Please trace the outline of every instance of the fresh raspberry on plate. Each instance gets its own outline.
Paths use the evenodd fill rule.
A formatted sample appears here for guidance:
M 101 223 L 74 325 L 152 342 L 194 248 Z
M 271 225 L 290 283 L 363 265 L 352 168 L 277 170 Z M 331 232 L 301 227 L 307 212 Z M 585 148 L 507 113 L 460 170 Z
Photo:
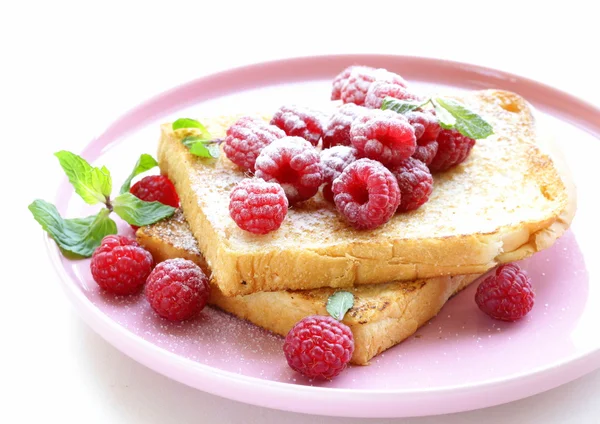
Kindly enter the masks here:
M 246 171 L 254 172 L 256 159 L 264 147 L 276 140 L 285 137 L 285 132 L 275 126 L 269 124 L 261 119 L 253 117 L 242 117 L 235 122 L 227 131 L 223 146 L 223 150 L 227 157 L 234 163 Z
M 144 284 L 152 269 L 153 259 L 150 253 L 141 247 L 135 240 L 120 235 L 110 235 L 103 238 L 101 244 L 93 253 L 90 265 L 92 277 L 101 288 L 115 294 L 126 295 L 138 292 Z
M 276 126 L 281 129 L 289 136 L 301 137 L 310 142 L 313 146 L 317 145 L 323 134 L 324 130 L 324 124 L 323 122 L 325 118 L 321 113 L 305 107 L 293 105 L 291 106 L 283 106 L 275 112 L 271 120 L 271 124 Z
M 130 189 L 130 193 L 142 200 L 149 202 L 156 201 L 175 208 L 179 207 L 179 197 L 173 184 L 167 176 L 163 175 L 151 175 L 143 178 L 132 186 Z
M 423 111 L 413 111 L 409 112 L 405 115 L 415 131 L 415 135 L 417 139 L 417 146 L 413 157 L 428 165 L 432 162 L 438 150 L 438 145 L 437 138 L 441 130 L 439 123 L 434 111 L 430 109 Z
M 414 130 L 406 118 L 402 115 L 390 110 L 372 109 L 354 120 L 350 131 L 351 143 L 359 152 L 362 156 L 379 161 L 385 165 L 391 167 L 397 165 L 414 153 L 416 148 L 416 139 Z
M 480 309 L 492 318 L 505 321 L 515 321 L 525 316 L 533 308 L 534 302 L 534 293 L 532 287 L 530 278 L 525 271 L 520 268 L 517 264 L 512 263 L 499 266 L 496 270 L 494 274 L 489 276 L 479 284 L 475 297 L 476 302 Z
M 284 137 L 264 148 L 256 161 L 256 176 L 270 182 L 276 182 L 281 185 L 290 203 L 294 203 L 308 199 L 316 194 L 323 181 L 319 155 L 318 151 L 305 139 L 298 137 Z
M 333 113 L 325 127 L 325 130 L 323 136 L 323 150 L 337 145 L 350 145 L 350 131 L 352 123 L 355 119 L 363 113 L 365 109 L 352 103 L 348 103 L 343 105 Z
M 351 358 L 354 350 L 354 342 L 353 335 L 349 327 L 331 317 L 314 315 L 304 318 L 293 327 L 286 336 L 283 348 L 285 356 L 290 367 L 294 370 L 309 378 L 330 380 L 339 374 L 345 369 Z
M 332 86 L 331 100 L 337 100 L 341 99 L 341 90 L 344 85 L 347 81 L 353 71 L 355 70 L 367 73 L 375 71 L 375 68 L 364 66 L 349 66 L 336 76 L 333 81 Z
M 180 321 L 192 318 L 204 308 L 210 296 L 210 287 L 209 280 L 200 267 L 190 260 L 179 258 L 167 260 L 158 264 L 148 277 L 145 292 L 147 298 L 151 306 L 158 315 L 171 321 Z
M 323 188 L 323 194 L 326 200 L 333 202 L 333 194 L 331 190 L 331 186 L 333 182 L 343 171 L 347 166 L 358 159 L 358 152 L 354 147 L 348 146 L 335 146 L 331 148 L 323 150 L 320 155 L 320 158 L 325 186 Z
M 400 204 L 401 198 L 400 188 L 394 175 L 379 162 L 368 159 L 359 159 L 346 167 L 339 177 L 334 180 L 332 187 L 336 208 L 355 229 L 374 229 L 389 221 Z
M 422 162 L 412 157 L 406 159 L 401 163 L 390 170 L 397 179 L 401 194 L 401 201 L 397 211 L 404 212 L 415 210 L 427 202 L 433 190 L 433 178 L 427 166 Z
M 266 234 L 279 228 L 284 220 L 288 210 L 288 202 L 284 190 L 279 184 L 267 182 L 258 178 L 248 178 L 243 180 L 231 191 L 229 209 L 230 215 L 234 221 L 242 229 L 257 234 Z
M 444 171 L 456 166 L 464 161 L 468 156 L 471 150 L 475 144 L 475 140 L 465 136 L 455 130 L 449 129 L 442 129 L 439 134 L 437 140 L 438 146 L 438 150 L 435 156 L 429 165 L 430 171 L 435 172 Z
M 364 106 L 368 108 L 378 109 L 381 108 L 383 101 L 386 97 L 392 97 L 401 100 L 421 100 L 421 97 L 407 89 L 405 85 L 398 84 L 397 82 L 381 80 L 377 80 L 370 85 L 365 95 Z
M 346 103 L 354 103 L 358 105 L 363 105 L 365 101 L 366 95 L 372 83 L 376 81 L 388 82 L 402 87 L 406 87 L 406 81 L 399 75 L 388 71 L 384 69 L 377 69 L 373 70 L 369 69 L 356 68 L 351 71 L 347 80 L 342 86 L 340 95 L 343 102 Z

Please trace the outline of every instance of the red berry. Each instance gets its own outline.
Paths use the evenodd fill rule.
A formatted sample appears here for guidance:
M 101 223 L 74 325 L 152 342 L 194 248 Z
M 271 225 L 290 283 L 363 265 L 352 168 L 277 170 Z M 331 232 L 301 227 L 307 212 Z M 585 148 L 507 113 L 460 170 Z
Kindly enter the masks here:
M 283 106 L 276 111 L 271 120 L 271 124 L 276 126 L 283 130 L 289 136 L 301 137 L 308 141 L 314 146 L 316 146 L 323 134 L 324 129 L 323 126 L 324 117 L 320 112 L 314 111 L 308 108 L 299 106 Z
M 241 229 L 257 234 L 265 234 L 278 229 L 285 218 L 288 210 L 288 201 L 282 188 L 278 183 L 270 183 L 258 178 L 252 179 L 248 178 L 243 180 L 231 191 L 229 209 L 231 217 Z
M 383 69 L 377 69 L 373 70 L 369 69 L 356 68 L 351 71 L 347 80 L 343 85 L 341 89 L 341 98 L 344 103 L 354 103 L 358 105 L 363 105 L 365 101 L 366 95 L 372 83 L 376 81 L 382 81 L 391 83 L 402 87 L 406 87 L 406 82 L 401 76 Z
M 438 145 L 438 149 L 437 153 L 429 166 L 430 170 L 433 172 L 445 171 L 463 162 L 468 156 L 472 148 L 475 144 L 475 140 L 467 137 L 454 130 L 448 130 L 444 129 L 441 130 L 437 139 Z
M 476 302 L 480 309 L 492 318 L 505 321 L 515 321 L 523 317 L 533 308 L 534 302 L 534 294 L 530 279 L 526 272 L 514 263 L 502 265 L 496 269 L 495 274 L 487 277 L 478 287 L 475 297 Z
M 190 260 L 179 258 L 175 258 L 159 263 L 148 277 L 145 292 L 147 298 L 151 306 L 159 316 L 172 321 L 180 321 L 192 318 L 204 308 L 210 296 L 210 287 L 209 280 L 200 267 Z
M 331 100 L 337 100 L 341 99 L 341 90 L 343 86 L 347 81 L 351 74 L 353 70 L 360 70 L 364 72 L 371 72 L 375 71 L 375 68 L 363 66 L 349 66 L 336 76 L 333 81 L 332 87 Z
M 136 293 L 144 284 L 152 269 L 153 259 L 150 253 L 142 248 L 135 240 L 122 236 L 110 235 L 103 238 L 101 244 L 93 253 L 90 265 L 92 277 L 100 287 L 112 293 L 123 295 Z
M 401 195 L 397 180 L 391 172 L 380 163 L 369 159 L 360 159 L 347 166 L 340 176 L 334 180 L 332 188 L 336 208 L 352 226 L 358 229 L 372 229 L 380 226 L 390 220 L 400 203 Z
M 176 208 L 179 207 L 179 197 L 173 184 L 166 175 L 152 175 L 143 178 L 131 187 L 130 193 L 142 200 L 149 202 L 156 201 Z
M 223 146 L 223 150 L 228 158 L 234 163 L 246 171 L 254 172 L 256 159 L 264 147 L 276 140 L 285 136 L 284 131 L 258 118 L 250 117 L 242 117 L 233 124 L 227 131 Z
M 343 171 L 347 166 L 358 159 L 358 152 L 354 147 L 348 146 L 333 146 L 335 147 L 321 151 L 320 159 L 322 168 L 323 178 L 325 185 L 323 188 L 323 194 L 326 200 L 333 201 L 333 194 L 331 190 L 331 186 L 333 182 Z
M 323 181 L 318 151 L 308 142 L 304 139 L 299 137 L 285 137 L 264 148 L 256 161 L 256 176 L 267 181 L 278 182 L 283 188 L 290 203 L 294 203 L 305 200 L 315 195 Z
M 387 166 L 395 166 L 413 154 L 416 148 L 416 138 L 413 128 L 404 116 L 390 110 L 373 109 L 354 120 L 352 124 L 350 135 L 352 143 L 362 156 L 379 161 Z
M 325 131 L 323 137 L 323 150 L 337 145 L 350 145 L 350 132 L 352 121 L 363 113 L 364 109 L 352 103 L 348 103 L 341 106 L 331 117 L 325 128 Z
M 422 162 L 411 157 L 403 161 L 402 163 L 391 169 L 391 171 L 397 179 L 401 194 L 401 201 L 397 211 L 401 212 L 405 212 L 417 209 L 427 201 L 433 190 L 433 178 L 427 166 Z
M 415 130 L 415 134 L 417 139 L 417 143 L 427 143 L 432 141 L 436 141 L 441 130 L 441 127 L 437 118 L 433 111 L 412 111 L 405 114 L 406 117 Z
M 437 153 L 438 149 L 438 145 L 437 141 L 433 141 L 421 144 L 417 144 L 416 150 L 412 157 L 422 162 L 427 165 L 430 164 Z
M 294 370 L 309 378 L 324 379 L 332 379 L 345 369 L 351 358 L 354 350 L 354 342 L 353 335 L 349 327 L 331 317 L 314 315 L 304 318 L 293 327 L 286 336 L 283 348 L 285 356 L 290 367 Z
M 365 95 L 364 106 L 368 108 L 380 109 L 383 101 L 386 97 L 392 97 L 401 100 L 421 100 L 421 97 L 409 91 L 406 86 L 394 82 L 379 80 L 372 83 Z

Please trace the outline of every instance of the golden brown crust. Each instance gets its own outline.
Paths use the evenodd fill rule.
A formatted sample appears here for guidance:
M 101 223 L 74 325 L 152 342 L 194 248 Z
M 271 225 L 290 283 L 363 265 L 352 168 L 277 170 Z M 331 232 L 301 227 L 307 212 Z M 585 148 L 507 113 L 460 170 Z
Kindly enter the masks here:
M 227 215 L 228 192 L 244 176 L 224 157 L 214 161 L 192 157 L 181 143 L 182 129 L 174 133 L 167 124 L 163 126 L 158 155 L 162 172 L 168 174 L 176 185 L 185 215 L 223 293 L 228 296 L 286 289 L 311 289 L 326 286 L 336 288 L 447 275 L 482 273 L 499 263 L 521 259 L 551 245 L 569 225 L 574 211 L 574 198 L 567 188 L 571 182 L 558 172 L 551 157 L 541 147 L 530 108 L 523 99 L 512 93 L 495 90 L 487 90 L 466 95 L 463 100 L 493 123 L 496 135 L 477 143 L 468 160 L 453 170 L 435 176 L 434 192 L 429 202 L 418 210 L 408 214 L 397 214 L 389 223 L 374 231 L 360 232 L 351 229 L 333 208 L 319 197 L 291 209 L 280 230 L 265 236 L 250 235 L 237 228 Z M 219 136 L 234 118 L 222 118 L 217 121 L 207 121 L 210 131 Z

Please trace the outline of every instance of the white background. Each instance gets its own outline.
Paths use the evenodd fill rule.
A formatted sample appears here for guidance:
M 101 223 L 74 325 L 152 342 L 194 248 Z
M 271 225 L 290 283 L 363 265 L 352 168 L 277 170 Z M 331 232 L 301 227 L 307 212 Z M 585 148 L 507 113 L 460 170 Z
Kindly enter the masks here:
M 51 153 L 62 148 L 78 151 L 113 118 L 150 96 L 198 76 L 237 65 L 287 56 L 335 53 L 394 53 L 446 58 L 498 68 L 537 79 L 584 98 L 600 107 L 598 24 L 592 1 L 544 2 L 534 6 L 525 1 L 445 2 L 428 1 L 398 2 L 272 2 L 216 2 L 219 6 L 198 0 L 187 3 L 172 1 L 160 3 L 119 1 L 75 2 L 1 2 L 0 8 L 0 121 L 3 125 L 1 154 L 2 220 L 0 311 L 1 348 L 0 353 L 0 423 L 50 421 L 97 423 L 239 422 L 292 423 L 306 422 L 333 423 L 365 421 L 303 416 L 246 405 L 199 392 L 163 377 L 129 359 L 101 339 L 82 322 L 64 297 L 46 258 L 40 231 L 25 207 L 34 197 L 52 198 L 61 174 Z M 444 417 L 446 423 L 505 422 L 583 423 L 600 422 L 600 370 L 558 389 L 507 405 Z M 385 422 L 429 423 L 440 422 L 436 417 Z

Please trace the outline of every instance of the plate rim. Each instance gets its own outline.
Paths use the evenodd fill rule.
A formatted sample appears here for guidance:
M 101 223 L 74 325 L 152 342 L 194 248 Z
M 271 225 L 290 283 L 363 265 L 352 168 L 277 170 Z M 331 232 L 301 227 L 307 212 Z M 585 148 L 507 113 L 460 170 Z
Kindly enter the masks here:
M 309 397 L 327 394 L 329 401 L 356 401 L 364 404 L 368 396 L 397 396 L 437 398 L 453 395 L 464 395 L 469 392 L 491 390 L 497 386 L 521 383 L 558 370 L 569 364 L 579 363 L 578 370 L 554 385 L 529 391 L 529 396 L 571 381 L 600 367 L 600 344 L 584 353 L 573 355 L 550 366 L 540 367 L 527 373 L 506 378 L 498 377 L 475 385 L 470 383 L 429 388 L 401 389 L 360 389 L 338 388 L 298 385 L 239 374 L 196 362 L 159 347 L 131 332 L 106 315 L 79 290 L 75 286 L 62 265 L 63 258 L 59 248 L 45 232 L 43 236 L 50 260 L 67 295 L 84 321 L 108 342 L 134 360 L 159 373 L 194 388 L 239 401 L 272 408 L 334 416 L 375 417 L 394 417 L 423 415 L 419 414 L 403 415 L 377 414 L 369 409 L 367 415 L 329 413 L 321 408 L 295 408 L 291 406 L 273 406 L 272 402 L 247 401 L 233 391 L 223 394 L 226 385 L 243 383 L 254 389 L 258 387 L 283 400 L 288 392 L 297 396 L 301 394 Z M 208 74 L 180 84 L 153 96 L 124 112 L 115 119 L 96 137 L 92 137 L 81 151 L 83 155 L 99 139 L 124 122 L 158 102 L 185 89 L 214 78 L 222 78 L 230 74 L 255 71 L 262 68 L 308 61 L 330 59 L 350 63 L 374 61 L 405 60 L 421 62 L 429 66 L 443 66 L 487 76 L 491 74 L 516 81 L 557 95 L 593 113 L 600 115 L 600 108 L 585 100 L 561 90 L 535 80 L 512 73 L 469 63 L 418 56 L 376 54 L 334 54 L 314 56 L 298 56 L 243 65 Z M 196 373 L 194 380 L 208 375 L 220 380 L 219 389 L 214 389 L 207 384 L 196 385 L 177 377 L 141 357 L 145 352 L 160 359 L 170 367 L 192 368 Z M 597 137 L 600 132 L 600 123 L 595 130 L 590 120 L 582 120 L 589 125 L 579 127 Z M 67 177 L 62 177 L 55 198 L 55 202 L 68 184 Z M 506 402 L 490 400 L 489 404 L 474 406 L 471 410 Z M 450 409 L 437 413 L 457 412 L 466 408 L 454 410 Z M 366 403 L 383 400 L 370 398 Z M 516 396 L 513 400 L 519 399 L 525 396 Z M 139 125 L 130 130 L 135 130 Z

